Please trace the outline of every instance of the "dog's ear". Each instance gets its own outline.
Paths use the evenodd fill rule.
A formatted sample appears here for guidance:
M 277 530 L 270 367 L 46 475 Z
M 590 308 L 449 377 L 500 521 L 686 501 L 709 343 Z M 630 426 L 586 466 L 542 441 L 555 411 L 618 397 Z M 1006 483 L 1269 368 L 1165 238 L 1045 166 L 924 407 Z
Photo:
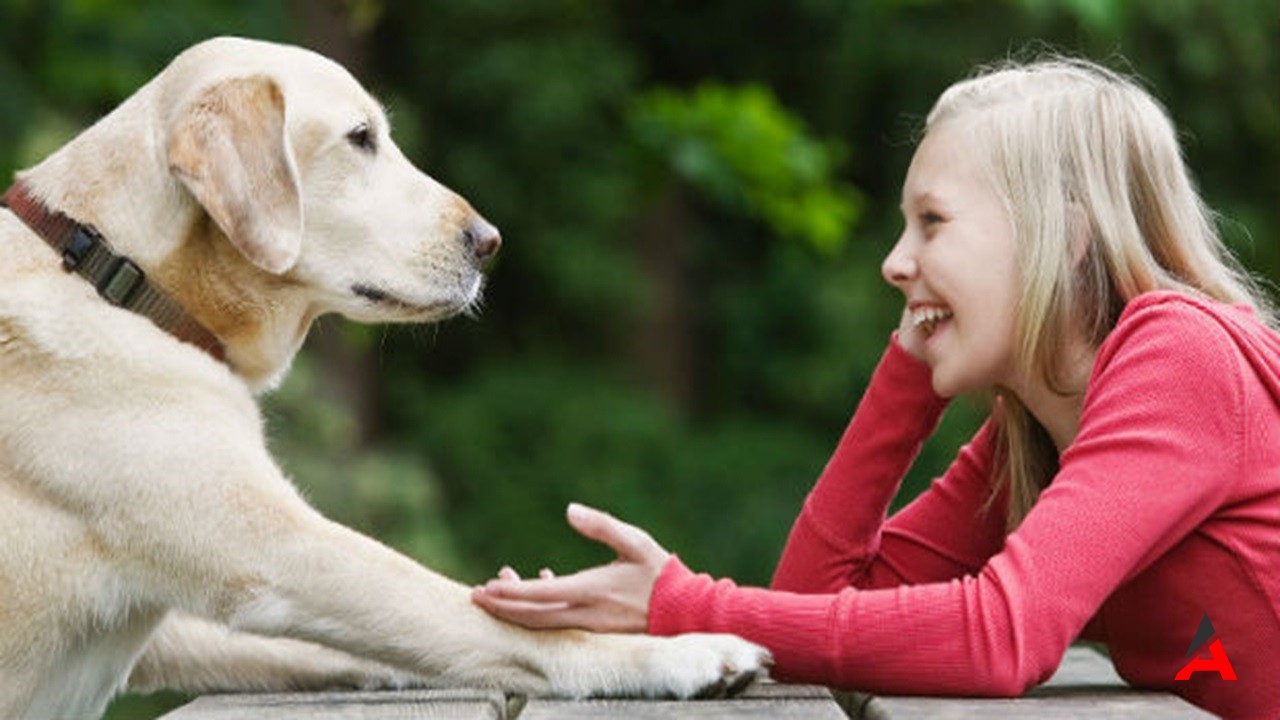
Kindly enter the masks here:
M 303 223 L 300 190 L 293 156 L 285 128 L 285 101 L 277 82 L 263 75 L 222 80 L 199 93 L 170 121 L 166 150 L 171 173 L 189 190 L 235 246 L 250 262 L 274 275 L 286 272 L 295 264 L 300 253 Z

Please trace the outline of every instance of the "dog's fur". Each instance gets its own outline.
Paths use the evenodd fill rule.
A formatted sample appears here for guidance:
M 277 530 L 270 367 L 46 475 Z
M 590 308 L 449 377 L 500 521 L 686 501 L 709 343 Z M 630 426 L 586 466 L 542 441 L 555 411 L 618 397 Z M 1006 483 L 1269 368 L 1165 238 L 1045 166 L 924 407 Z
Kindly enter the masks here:
M 98 230 L 225 343 L 225 364 L 100 298 L 86 280 L 63 271 L 53 250 L 6 209 L 0 218 L 0 717 L 80 717 L 99 714 L 119 689 L 170 687 L 190 691 L 398 685 L 429 681 L 571 696 L 623 694 L 689 696 L 753 676 L 768 659 L 762 649 L 731 636 L 693 635 L 671 639 L 523 630 L 492 619 L 469 602 L 469 589 L 432 572 L 375 541 L 325 519 L 305 503 L 268 454 L 254 394 L 279 382 L 315 317 L 332 311 L 365 322 L 439 320 L 477 302 L 484 256 L 496 249 L 497 234 L 465 201 L 414 168 L 391 142 L 384 112 L 343 68 L 309 50 L 222 37 L 194 46 L 109 115 L 35 167 L 17 175 L 44 204 Z

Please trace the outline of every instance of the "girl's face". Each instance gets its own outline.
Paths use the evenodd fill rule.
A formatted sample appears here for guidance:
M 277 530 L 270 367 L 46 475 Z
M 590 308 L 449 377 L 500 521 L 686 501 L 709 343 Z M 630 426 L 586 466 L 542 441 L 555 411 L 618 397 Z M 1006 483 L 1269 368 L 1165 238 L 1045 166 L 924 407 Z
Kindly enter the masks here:
M 981 172 L 965 123 L 949 122 L 931 129 L 915 152 L 903 186 L 902 201 L 905 229 L 881 267 L 885 279 L 905 294 L 914 337 L 908 338 L 932 370 L 932 386 L 943 397 L 1014 384 L 1014 332 L 1020 283 L 1011 218 L 987 176 Z

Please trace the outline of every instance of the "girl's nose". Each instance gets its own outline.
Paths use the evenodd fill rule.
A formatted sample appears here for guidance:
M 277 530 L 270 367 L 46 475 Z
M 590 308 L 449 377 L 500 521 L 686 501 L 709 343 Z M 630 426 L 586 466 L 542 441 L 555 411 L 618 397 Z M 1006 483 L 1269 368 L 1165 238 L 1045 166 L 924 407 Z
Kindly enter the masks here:
M 908 241 L 905 236 L 900 238 L 882 263 L 882 275 L 889 284 L 899 287 L 905 283 L 915 278 L 918 272 L 918 267 L 914 255 L 910 250 Z

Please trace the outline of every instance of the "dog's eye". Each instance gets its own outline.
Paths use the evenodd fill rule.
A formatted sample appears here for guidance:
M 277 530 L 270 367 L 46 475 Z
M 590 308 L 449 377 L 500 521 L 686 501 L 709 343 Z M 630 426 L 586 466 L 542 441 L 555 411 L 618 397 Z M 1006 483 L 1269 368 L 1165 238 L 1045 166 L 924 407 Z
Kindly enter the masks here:
M 376 139 L 372 130 L 368 124 L 362 123 L 347 133 L 346 137 L 349 143 L 356 148 L 366 152 L 372 153 L 376 151 Z

